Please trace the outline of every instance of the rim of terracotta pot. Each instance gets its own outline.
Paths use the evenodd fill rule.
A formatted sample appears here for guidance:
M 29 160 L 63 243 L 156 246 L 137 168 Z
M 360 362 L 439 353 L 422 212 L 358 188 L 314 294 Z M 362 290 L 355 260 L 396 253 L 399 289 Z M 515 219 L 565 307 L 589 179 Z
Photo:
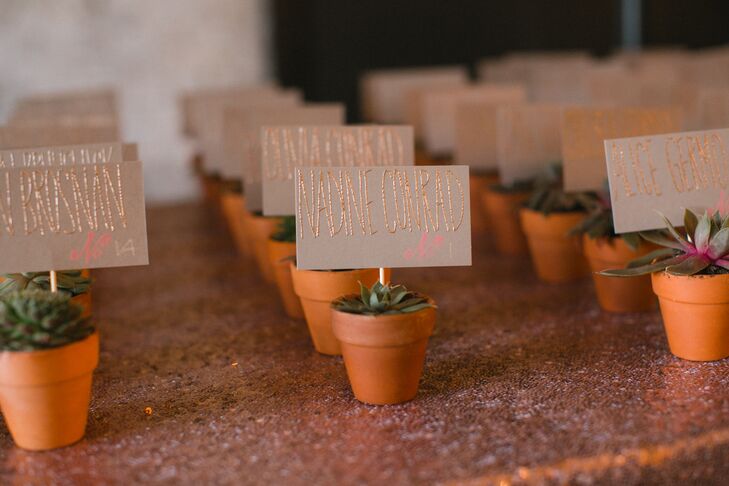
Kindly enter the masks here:
M 583 234 L 582 241 L 585 254 L 588 258 L 609 263 L 614 262 L 631 261 L 659 247 L 648 244 L 642 240 L 637 250 L 633 250 L 621 237 L 605 237 L 593 238 L 586 234 Z
M 539 211 L 524 207 L 519 211 L 524 233 L 551 236 L 568 236 L 569 231 L 582 221 L 586 213 L 582 211 L 554 212 L 546 215 Z
M 655 293 L 660 297 L 671 301 L 694 304 L 729 304 L 729 274 L 709 275 L 694 275 L 688 276 L 672 275 L 664 271 L 651 273 L 652 285 Z
M 370 276 L 373 272 L 377 273 L 378 269 L 363 269 L 341 270 L 332 271 L 330 270 L 312 270 L 298 269 L 294 262 L 290 262 L 295 292 L 302 298 L 317 301 L 330 301 L 344 294 L 354 292 L 357 287 L 353 287 L 343 292 L 334 290 L 345 284 L 353 283 L 356 285 L 358 281 L 364 281 L 366 276 Z M 310 282 L 315 279 L 317 282 Z M 311 288 L 312 292 L 307 291 Z

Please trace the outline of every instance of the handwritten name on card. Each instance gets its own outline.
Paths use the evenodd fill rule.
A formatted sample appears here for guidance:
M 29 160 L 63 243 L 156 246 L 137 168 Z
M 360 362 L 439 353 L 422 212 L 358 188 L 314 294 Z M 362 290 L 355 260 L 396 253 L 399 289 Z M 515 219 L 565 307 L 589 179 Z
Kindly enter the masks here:
M 621 233 L 662 228 L 663 224 L 656 211 L 663 213 L 673 224 L 682 225 L 684 208 L 697 208 L 718 209 L 717 204 L 726 199 L 726 192 L 729 188 L 729 129 L 723 129 L 605 140 L 604 145 L 616 233 Z
M 92 144 L 68 146 L 45 147 L 4 150 L 0 150 L 0 168 L 53 166 L 62 165 L 85 165 L 101 163 L 116 163 L 124 161 L 133 161 L 138 160 L 137 144 L 107 143 L 105 144 Z
M 0 168 L 0 244 L 3 250 L 0 254 L 0 273 L 5 273 L 141 265 L 148 263 L 141 161 L 127 161 L 120 163 L 108 163 L 88 165 L 60 165 L 56 166 Z
M 562 150 L 564 173 L 564 189 L 570 191 L 599 190 L 603 188 L 607 177 L 606 167 L 604 161 L 604 140 L 609 139 L 675 132 L 681 129 L 681 116 L 679 110 L 666 108 L 571 108 L 565 110 L 562 120 Z
M 294 215 L 294 170 L 296 166 L 309 167 L 327 167 L 344 166 L 349 167 L 414 165 L 413 128 L 406 126 L 268 126 L 261 129 L 261 153 L 263 180 L 263 212 L 267 215 Z
M 467 166 L 431 166 L 425 167 L 391 166 L 367 168 L 343 167 L 300 167 L 296 169 L 297 266 L 304 269 L 333 269 L 391 267 L 461 266 L 471 265 L 471 240 L 468 171 Z

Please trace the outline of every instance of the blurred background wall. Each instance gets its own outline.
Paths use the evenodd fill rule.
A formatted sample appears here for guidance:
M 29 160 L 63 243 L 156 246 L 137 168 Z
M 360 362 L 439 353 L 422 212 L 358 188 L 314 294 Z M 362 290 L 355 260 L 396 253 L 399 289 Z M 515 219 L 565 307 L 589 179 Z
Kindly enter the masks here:
M 120 109 L 125 139 L 140 143 L 140 153 L 145 165 L 146 192 L 149 201 L 163 201 L 192 197 L 195 193 L 187 161 L 190 149 L 180 134 L 177 98 L 182 90 L 195 87 L 251 83 L 269 79 L 272 67 L 269 37 L 270 18 L 267 0 L 0 0 L 0 57 L 3 67 L 0 77 L 0 120 L 5 119 L 18 97 L 45 92 L 104 86 L 116 87 L 120 96 Z

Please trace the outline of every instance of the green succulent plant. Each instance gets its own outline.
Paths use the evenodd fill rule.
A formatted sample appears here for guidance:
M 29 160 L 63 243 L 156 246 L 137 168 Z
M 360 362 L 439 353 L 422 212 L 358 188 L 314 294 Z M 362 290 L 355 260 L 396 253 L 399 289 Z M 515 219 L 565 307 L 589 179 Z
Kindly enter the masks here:
M 2 275 L 5 279 L 0 285 L 0 295 L 17 290 L 29 289 L 50 290 L 50 277 L 49 272 L 30 272 L 28 273 L 19 273 Z M 91 279 L 83 276 L 80 270 L 65 271 L 57 272 L 57 284 L 59 293 L 62 293 L 71 297 L 88 292 L 91 285 Z
M 621 238 L 632 250 L 636 251 L 640 245 L 641 241 L 639 233 L 635 232 L 626 233 L 618 235 L 615 231 L 612 210 L 609 197 L 602 193 L 598 193 L 595 198 L 593 206 L 587 209 L 587 214 L 583 220 L 569 232 L 572 235 L 577 235 L 586 234 L 590 239 L 608 238 L 606 239 Z
M 671 275 L 687 276 L 700 274 L 709 275 L 729 273 L 729 216 L 723 217 L 717 212 L 711 215 L 707 212 L 700 216 L 687 209 L 684 214 L 684 234 L 680 233 L 665 216 L 661 215 L 667 229 L 640 233 L 641 237 L 660 246 L 664 247 L 630 262 L 627 268 L 606 270 L 599 273 L 608 276 L 625 277 L 643 275 L 664 270 Z
M 35 289 L 27 289 L 11 292 L 0 296 L 0 350 L 11 351 L 31 351 L 58 347 L 84 339 L 95 331 L 89 320 L 81 317 L 82 308 L 71 302 L 68 295 Z
M 276 241 L 283 242 L 296 243 L 296 222 L 294 216 L 284 216 L 278 226 L 276 232 L 270 237 Z
M 560 163 L 556 162 L 549 165 L 541 175 L 535 180 L 533 192 L 526 205 L 529 209 L 540 212 L 546 215 L 557 212 L 565 212 L 584 211 L 588 210 L 594 206 L 596 202 L 596 195 L 591 192 L 565 192 L 563 188 L 562 175 L 562 167 Z
M 335 310 L 348 313 L 366 315 L 413 313 L 423 309 L 436 307 L 426 296 L 409 290 L 401 285 L 384 285 L 377 281 L 369 288 L 360 283 L 360 295 L 354 294 L 341 297 L 332 302 L 332 306 Z

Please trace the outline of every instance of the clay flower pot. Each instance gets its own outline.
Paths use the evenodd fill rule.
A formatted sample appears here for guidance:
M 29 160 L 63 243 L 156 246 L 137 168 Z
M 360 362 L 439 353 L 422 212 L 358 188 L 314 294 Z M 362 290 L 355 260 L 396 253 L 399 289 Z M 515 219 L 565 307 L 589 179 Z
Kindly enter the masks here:
M 269 260 L 273 269 L 274 277 L 285 312 L 290 318 L 297 319 L 304 319 L 304 314 L 303 309 L 299 298 L 294 291 L 291 269 L 291 261 L 288 257 L 296 256 L 296 244 L 292 242 L 282 242 L 269 239 L 267 244 Z
M 580 237 L 568 235 L 569 231 L 584 219 L 584 213 L 580 212 L 554 213 L 547 215 L 523 207 L 520 212 L 522 228 L 526 236 L 533 264 L 538 277 L 545 282 L 556 283 L 571 281 L 588 276 L 590 272 L 588 264 L 583 254 L 580 242 Z
M 226 222 L 239 254 L 249 256 L 251 251 L 244 224 L 245 212 L 245 200 L 242 194 L 234 192 L 224 192 L 221 198 L 222 209 Z
M 334 334 L 341 344 L 342 353 L 349 380 L 355 397 L 361 402 L 380 405 L 400 403 L 411 400 L 416 396 L 423 367 L 428 338 L 433 333 L 436 317 L 435 308 L 427 308 L 413 313 L 385 315 L 362 315 L 343 312 L 332 309 L 332 323 Z
M 658 297 L 669 346 L 672 353 L 679 358 L 694 361 L 712 361 L 729 357 L 729 275 L 711 275 L 675 276 L 662 271 L 651 274 L 653 290 Z
M 472 232 L 484 232 L 491 229 L 490 220 L 481 202 L 484 193 L 489 186 L 498 183 L 498 175 L 491 173 L 480 174 L 471 172 L 469 176 L 470 196 L 471 220 Z
M 79 441 L 85 433 L 91 392 L 92 374 L 98 363 L 99 343 L 98 332 L 82 340 L 57 348 L 35 351 L 5 351 L 0 353 L 0 407 L 12 436 L 17 446 L 30 450 L 46 450 L 65 446 Z
M 270 237 L 275 231 L 280 222 L 281 218 L 259 216 L 251 214 L 245 221 L 252 243 L 255 259 L 262 277 L 267 282 L 274 283 L 274 272 L 268 254 L 268 241 Z
M 632 250 L 621 238 L 605 238 L 593 239 L 587 235 L 583 235 L 583 244 L 584 252 L 590 266 L 599 304 L 602 309 L 609 312 L 639 312 L 650 311 L 656 308 L 657 301 L 651 287 L 650 275 L 627 278 L 608 277 L 595 273 L 608 269 L 626 267 L 629 262 L 637 258 L 645 255 L 656 249 L 655 246 L 642 242 L 637 251 Z
M 331 302 L 340 296 L 360 292 L 359 282 L 368 287 L 372 286 L 379 278 L 379 269 L 364 269 L 340 271 L 299 270 L 291 261 L 290 266 L 295 292 L 300 298 L 307 324 L 316 350 L 322 354 L 333 355 L 341 355 L 340 344 L 332 331 L 331 310 Z M 390 281 L 390 269 L 385 269 L 385 280 Z
M 70 298 L 72 302 L 82 307 L 83 311 L 82 312 L 81 317 L 86 318 L 90 318 L 92 315 L 92 300 L 90 290 L 81 294 L 76 295 Z
M 519 221 L 519 211 L 529 198 L 529 192 L 500 192 L 488 186 L 482 195 L 483 206 L 495 238 L 496 247 L 499 253 L 505 255 L 520 256 L 528 254 L 527 242 Z

